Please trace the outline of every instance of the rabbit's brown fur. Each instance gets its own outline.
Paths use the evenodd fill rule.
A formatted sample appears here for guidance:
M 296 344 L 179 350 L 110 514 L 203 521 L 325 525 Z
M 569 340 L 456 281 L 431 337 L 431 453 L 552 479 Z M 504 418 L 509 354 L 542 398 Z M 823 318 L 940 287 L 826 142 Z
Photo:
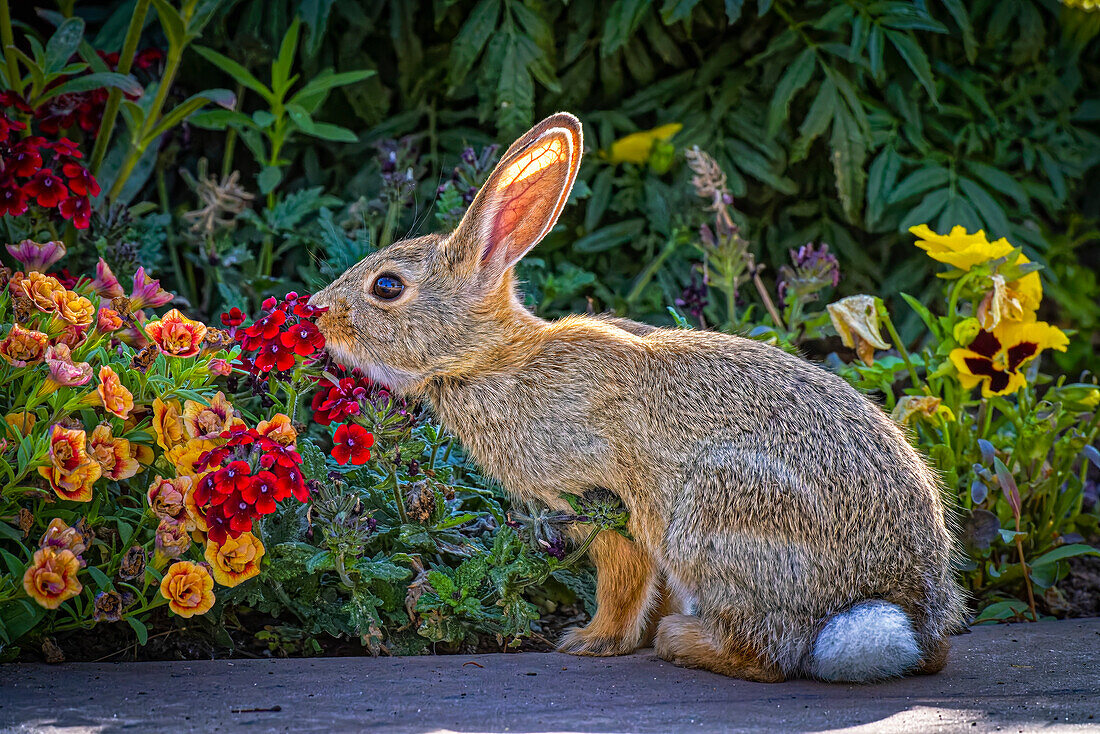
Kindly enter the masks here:
M 892 420 L 843 380 L 797 357 L 756 341 L 712 332 L 653 328 L 620 319 L 577 316 L 546 322 L 522 307 L 511 268 L 551 225 L 573 180 L 580 147 L 580 125 L 559 112 L 510 147 L 455 234 L 402 241 L 367 257 L 312 300 L 331 309 L 318 322 L 334 355 L 394 389 L 428 398 L 441 422 L 455 433 L 474 459 L 517 499 L 567 508 L 560 496 L 602 486 L 618 494 L 630 511 L 632 542 L 605 532 L 592 547 L 598 582 L 598 612 L 588 627 L 568 633 L 561 645 L 568 652 L 599 655 L 628 653 L 655 635 L 656 651 L 669 661 L 754 680 L 773 681 L 804 675 L 856 680 L 940 669 L 946 658 L 946 635 L 963 620 L 962 597 L 949 569 L 952 545 L 937 479 Z M 500 171 L 556 135 L 573 139 L 554 145 L 568 171 L 527 174 L 521 191 Z M 909 635 L 920 648 L 906 662 L 861 665 L 844 647 L 879 633 L 887 646 Z M 400 277 L 407 290 L 391 304 L 372 295 L 372 282 L 383 272 Z

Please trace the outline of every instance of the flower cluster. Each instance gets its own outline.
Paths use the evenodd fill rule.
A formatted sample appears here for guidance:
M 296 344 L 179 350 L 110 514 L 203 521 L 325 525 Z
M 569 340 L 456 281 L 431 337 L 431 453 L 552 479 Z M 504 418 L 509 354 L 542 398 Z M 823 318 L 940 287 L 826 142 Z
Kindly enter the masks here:
M 231 336 L 241 343 L 244 354 L 239 358 L 245 369 L 253 373 L 283 372 L 292 368 L 299 357 L 310 357 L 322 351 L 325 344 L 324 338 L 312 320 L 322 313 L 325 309 L 308 304 L 308 297 L 291 292 L 280 302 L 273 297 L 263 301 L 261 315 L 249 326 L 241 328 L 247 317 L 236 307 L 221 317 Z
M 972 316 L 956 322 L 952 335 L 958 346 L 950 351 L 949 358 L 963 387 L 969 389 L 980 386 L 984 397 L 1014 393 L 1027 382 L 1023 369 L 1045 349 L 1066 351 L 1069 341 L 1066 335 L 1055 326 L 1037 320 L 1036 313 L 1042 299 L 1042 287 L 1036 265 L 1004 238 L 990 242 L 982 230 L 971 234 L 961 227 L 954 227 L 948 235 L 937 234 L 926 225 L 919 225 L 909 230 L 918 238 L 916 244 L 935 260 L 953 266 L 956 277 L 952 302 L 967 288 L 973 293 L 978 304 Z
M 45 609 L 55 609 L 66 600 L 81 593 L 83 587 L 76 574 L 86 564 L 81 555 L 88 545 L 88 539 L 79 529 L 68 526 L 61 518 L 53 518 L 39 542 L 39 547 L 23 575 L 23 587 L 26 593 Z
M 0 110 L 0 215 L 23 215 L 32 203 L 48 210 L 56 210 L 59 215 L 79 229 L 86 229 L 90 224 L 91 206 L 90 197 L 100 194 L 100 186 L 91 174 L 78 160 L 84 156 L 73 142 L 65 137 L 52 142 L 41 136 L 20 136 L 26 129 L 26 124 L 9 117 Z M 0 96 L 0 106 L 17 106 L 22 111 L 30 110 L 10 92 L 2 92 Z

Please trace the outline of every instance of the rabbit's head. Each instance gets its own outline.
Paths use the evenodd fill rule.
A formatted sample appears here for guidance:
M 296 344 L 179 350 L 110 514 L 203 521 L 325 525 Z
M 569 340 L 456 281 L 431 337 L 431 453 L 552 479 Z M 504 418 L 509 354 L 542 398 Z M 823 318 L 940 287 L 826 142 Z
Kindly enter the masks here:
M 510 328 L 519 328 L 515 316 L 525 313 L 514 292 L 512 267 L 552 229 L 565 204 L 576 177 L 582 151 L 581 123 L 569 113 L 556 113 L 536 125 L 508 149 L 479 192 L 456 230 L 448 235 L 432 235 L 400 241 L 367 256 L 311 299 L 311 304 L 329 307 L 317 322 L 335 359 L 364 371 L 371 379 L 402 392 L 414 392 L 432 377 L 469 373 L 488 361 Z

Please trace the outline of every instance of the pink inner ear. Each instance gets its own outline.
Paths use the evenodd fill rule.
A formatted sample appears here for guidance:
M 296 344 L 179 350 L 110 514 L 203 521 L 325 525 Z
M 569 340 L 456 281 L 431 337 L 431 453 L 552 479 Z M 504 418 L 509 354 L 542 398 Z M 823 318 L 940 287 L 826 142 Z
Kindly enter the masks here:
M 496 182 L 495 205 L 485 258 L 502 249 L 505 261 L 510 264 L 517 260 L 540 239 L 552 225 L 568 194 L 571 145 L 569 139 L 554 135 L 541 144 L 537 144 L 513 161 L 500 175 Z

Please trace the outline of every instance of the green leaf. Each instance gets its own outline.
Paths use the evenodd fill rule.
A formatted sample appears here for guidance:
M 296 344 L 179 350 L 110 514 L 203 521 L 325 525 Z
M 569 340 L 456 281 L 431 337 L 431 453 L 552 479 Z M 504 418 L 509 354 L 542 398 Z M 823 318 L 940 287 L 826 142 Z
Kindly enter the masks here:
M 639 235 L 645 227 L 645 220 L 640 218 L 634 218 L 609 225 L 588 234 L 573 243 L 573 248 L 576 252 L 587 253 L 594 253 L 608 250 L 630 241 Z
M 126 616 L 126 621 L 135 633 L 139 644 L 143 646 L 148 642 L 148 630 L 145 624 L 139 619 L 133 616 Z
M 275 99 L 271 91 L 246 69 L 235 61 L 211 49 L 200 46 L 191 47 L 201 56 L 229 75 L 237 82 L 261 95 L 268 103 L 274 103 Z
M 1084 543 L 1078 543 L 1060 546 L 1032 560 L 1028 564 L 1033 568 L 1038 568 L 1045 565 L 1056 563 L 1059 561 L 1073 557 L 1088 556 L 1100 556 L 1100 551 L 1092 546 Z
M 950 189 L 943 188 L 932 192 L 925 196 L 923 200 L 904 217 L 898 227 L 898 232 L 907 233 L 910 227 L 930 222 L 944 209 L 950 197 Z
M 303 460 L 301 467 L 303 475 L 308 479 L 313 479 L 319 481 L 327 481 L 328 475 L 326 457 L 323 451 L 311 440 L 307 438 L 302 438 L 297 443 L 299 452 Z
M 44 71 L 49 74 L 60 70 L 76 52 L 83 38 L 84 30 L 84 20 L 74 17 L 66 20 L 53 34 L 47 42 L 44 63 Z
M 1021 207 L 1026 207 L 1029 198 L 1023 187 L 1014 179 L 1003 171 L 990 165 L 976 161 L 967 161 L 966 166 L 977 177 L 990 187 L 1015 199 Z
M 838 99 L 837 88 L 832 79 L 828 78 L 820 85 L 818 93 L 799 129 L 800 137 L 793 143 L 790 159 L 792 163 L 805 159 L 814 140 L 823 134 L 836 113 Z
M 591 188 L 592 193 L 586 205 L 584 224 L 585 230 L 590 232 L 596 229 L 606 210 L 610 201 L 612 185 L 614 176 L 614 169 L 609 166 L 602 169 L 595 177 Z
M 335 558 L 331 550 L 322 550 L 311 557 L 305 564 L 305 569 L 307 573 L 313 573 L 319 571 L 331 570 L 335 568 Z
M 959 176 L 958 183 L 962 191 L 977 210 L 987 226 L 985 228 L 989 234 L 991 239 L 1010 236 L 1011 231 L 1007 215 L 1002 207 L 980 186 L 969 178 Z
M 940 0 L 961 30 L 966 57 L 969 63 L 973 64 L 977 57 L 977 44 L 967 10 L 963 0 Z
M 313 112 L 302 101 L 316 96 L 336 87 L 350 85 L 374 76 L 377 73 L 373 70 L 362 70 L 337 73 L 333 73 L 331 69 L 326 69 L 310 81 L 291 97 L 288 104 L 299 104 L 309 111 Z
M 615 0 L 607 12 L 600 44 L 600 55 L 605 58 L 613 54 L 620 49 L 630 40 L 651 4 L 651 0 Z
M 789 116 L 791 102 L 798 91 L 808 84 L 816 67 L 816 54 L 813 48 L 805 48 L 788 67 L 776 86 L 768 113 L 766 129 L 769 136 L 774 136 L 778 131 L 780 126 Z
M 325 38 L 331 10 L 336 0 L 303 0 L 298 8 L 298 14 L 306 25 L 308 30 L 304 41 L 305 53 L 310 57 L 315 57 L 318 53 Z
M 186 42 L 186 29 L 183 18 L 177 9 L 167 0 L 152 0 L 160 22 L 161 28 L 168 40 L 170 48 L 177 48 L 182 49 Z
M 257 181 L 261 192 L 266 195 L 272 191 L 278 186 L 282 179 L 283 173 L 281 168 L 277 166 L 264 166 L 257 177 Z
M 271 89 L 276 99 L 283 99 L 288 91 L 290 76 L 295 53 L 297 49 L 301 21 L 296 16 L 284 36 L 277 56 L 272 65 L 272 80 Z
M 693 9 L 698 4 L 699 0 L 665 0 L 660 12 L 663 21 L 667 26 L 690 17 Z
M 949 170 L 937 164 L 932 164 L 916 171 L 900 182 L 887 199 L 887 204 L 894 204 L 934 188 L 944 186 L 950 180 Z
M 857 222 L 863 201 L 866 176 L 864 169 L 866 154 L 865 143 L 857 122 L 848 110 L 847 105 L 837 105 L 830 142 L 832 150 L 832 160 L 837 190 L 844 212 L 849 222 L 853 223 Z
M 885 31 L 890 41 L 925 89 L 934 103 L 938 105 L 938 98 L 929 61 L 924 52 L 908 33 Z
M 906 302 L 918 315 L 932 333 L 940 339 L 941 333 L 935 318 L 927 307 L 915 298 L 907 293 L 901 292 L 900 295 Z
M 725 11 L 728 23 L 731 25 L 735 24 L 741 16 L 744 4 L 744 0 L 725 0 Z
M 251 118 L 246 114 L 232 110 L 211 110 L 193 114 L 189 120 L 189 124 L 203 129 L 222 130 L 229 126 L 252 128 L 256 125 Z
M 94 581 L 98 589 L 102 591 L 107 591 L 112 589 L 113 585 L 109 577 L 101 570 L 94 566 L 88 566 L 88 572 Z
M 884 38 L 884 33 L 880 26 L 874 24 L 868 37 L 867 50 L 869 66 L 872 76 L 875 80 L 881 82 L 883 78 Z
M 233 92 L 227 89 L 210 89 L 193 95 L 163 116 L 146 138 L 146 144 L 150 143 L 169 130 L 185 121 L 189 116 L 209 103 L 215 103 L 230 110 L 236 104 L 236 98 Z
M 98 72 L 74 78 L 49 90 L 37 98 L 38 105 L 47 100 L 60 95 L 88 91 L 108 87 L 120 89 L 123 93 L 133 96 L 141 96 L 145 90 L 131 75 L 125 75 L 114 72 Z
M 450 66 L 448 73 L 449 84 L 456 85 L 464 82 L 474 62 L 481 53 L 496 27 L 500 13 L 500 0 L 480 0 L 467 17 L 451 45 Z

